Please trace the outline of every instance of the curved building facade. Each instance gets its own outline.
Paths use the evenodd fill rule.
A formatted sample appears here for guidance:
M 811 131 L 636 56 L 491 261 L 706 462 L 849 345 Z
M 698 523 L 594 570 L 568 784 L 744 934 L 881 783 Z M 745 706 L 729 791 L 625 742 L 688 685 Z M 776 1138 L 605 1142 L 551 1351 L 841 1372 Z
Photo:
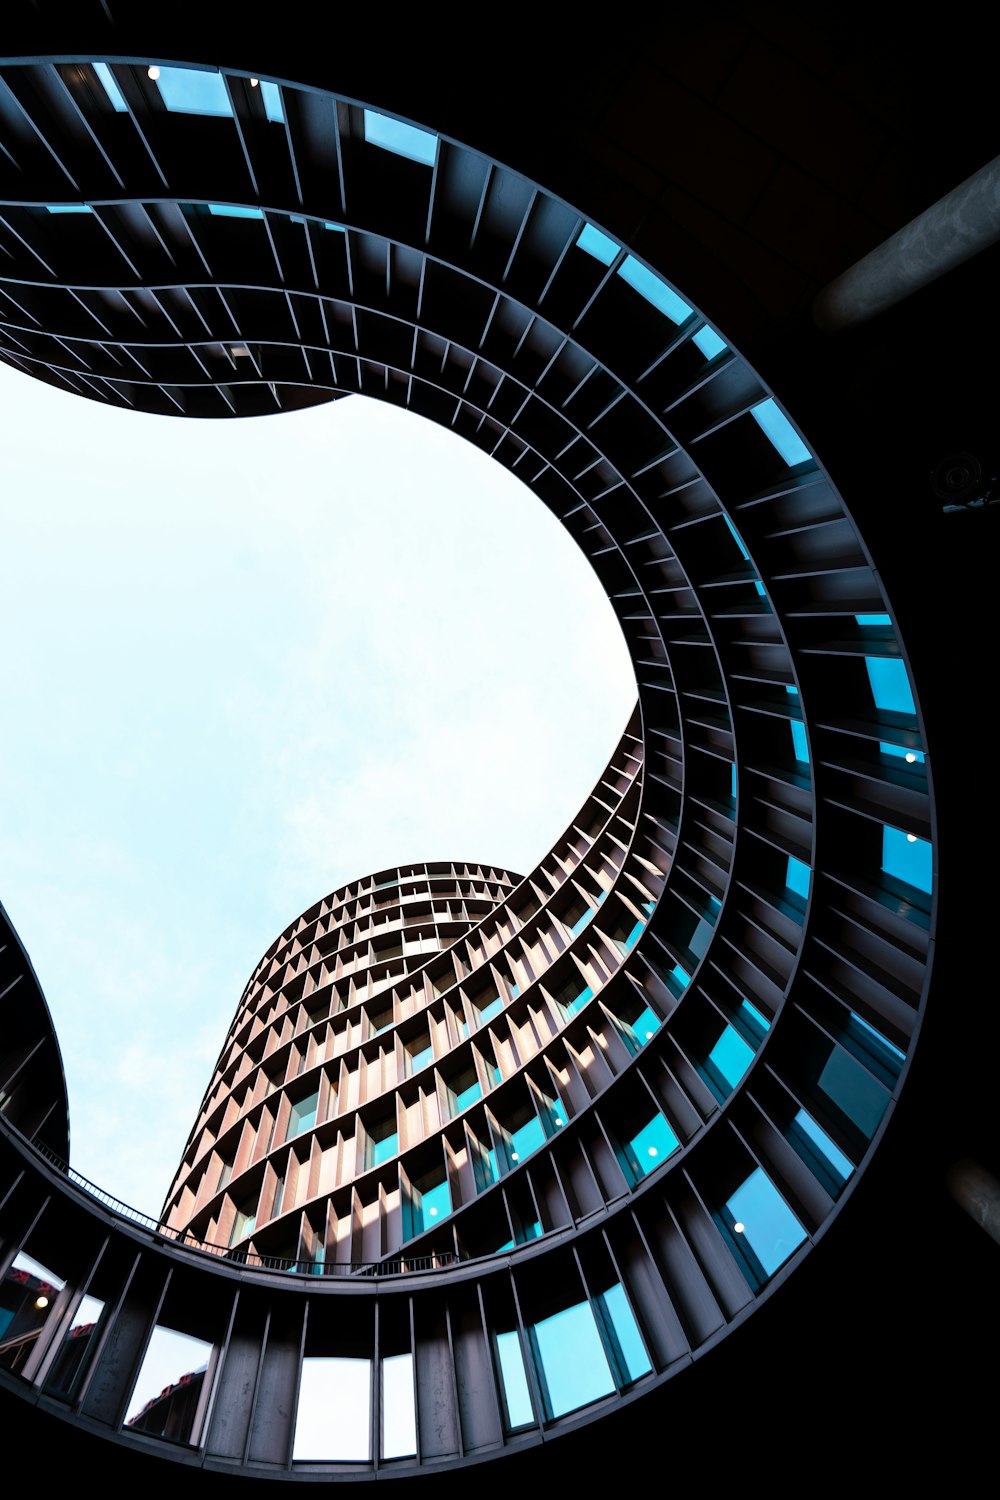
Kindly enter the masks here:
M 192 31 L 190 15 L 126 20 L 51 7 L 52 26 L 0 61 L 2 357 L 23 371 L 104 403 L 183 416 L 269 414 L 353 392 L 378 395 L 449 426 L 516 471 L 589 557 L 618 616 L 636 669 L 637 713 L 582 812 L 525 880 L 485 865 L 401 866 L 340 889 L 302 915 L 266 953 L 245 991 L 157 1226 L 127 1222 L 45 1159 L 21 1130 L 0 1119 L 0 1266 L 31 1294 L 56 1289 L 0 1383 L 43 1419 L 208 1473 L 312 1478 L 437 1473 L 517 1453 L 543 1468 L 551 1439 L 586 1472 L 597 1417 L 616 1440 L 674 1409 L 673 1389 L 713 1387 L 717 1420 L 746 1375 L 721 1346 L 762 1347 L 776 1289 L 811 1319 L 839 1282 L 829 1246 L 879 1167 L 923 1021 L 937 934 L 937 821 L 923 716 L 883 573 L 892 556 L 853 433 L 823 407 L 830 381 L 785 278 L 765 258 L 742 260 L 690 181 L 664 190 L 662 127 L 631 116 L 629 99 L 658 100 L 629 39 L 634 94 L 602 100 L 597 123 L 584 84 L 608 64 L 581 40 L 549 50 L 578 73 L 503 129 L 496 104 L 510 94 L 511 52 L 477 96 L 356 57 L 329 65 L 278 39 L 269 60 L 255 41 Z M 144 1371 L 173 1338 L 187 1365 L 146 1394 Z M 823 251 L 792 236 L 791 263 L 822 276 Z M 708 193 L 741 190 L 708 149 Z M 782 1398 L 807 1410 L 789 1353 Z M 745 176 L 755 172 L 757 135 L 743 128 Z M 877 563 L 841 492 L 875 536 Z M 740 245 L 756 243 L 750 203 Z

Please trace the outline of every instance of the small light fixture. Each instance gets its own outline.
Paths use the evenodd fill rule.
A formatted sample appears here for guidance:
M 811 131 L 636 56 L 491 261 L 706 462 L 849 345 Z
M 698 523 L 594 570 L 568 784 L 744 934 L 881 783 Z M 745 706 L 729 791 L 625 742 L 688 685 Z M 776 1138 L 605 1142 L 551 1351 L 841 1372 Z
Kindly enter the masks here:
M 437 1207 L 431 1207 L 429 1210 L 429 1217 L 436 1217 L 438 1213 Z
M 160 68 L 156 65 L 149 65 L 147 69 L 147 75 L 150 80 L 155 81 L 159 79 L 160 75 Z
M 912 752 L 906 752 L 905 757 L 906 762 L 911 764 L 916 761 L 916 757 L 915 753 L 911 751 Z
M 565 1123 L 563 1118 L 560 1116 L 555 1116 L 555 1123 L 557 1127 L 562 1127 Z
M 44 1295 L 40 1295 L 35 1301 L 34 1306 L 40 1310 L 44 1309 L 49 1305 L 49 1301 L 48 1297 Z
M 743 1233 L 745 1229 L 745 1224 L 741 1221 L 736 1221 L 733 1226 L 735 1232 L 739 1234 Z
M 917 837 L 912 834 L 907 834 L 907 842 L 912 843 L 917 841 Z
M 511 1158 L 513 1162 L 519 1162 L 520 1158 L 518 1152 L 511 1152 Z
M 648 1149 L 648 1155 L 655 1158 L 658 1154 L 658 1149 L 654 1146 L 650 1145 L 647 1149 Z
M 249 79 L 251 88 L 255 88 L 259 86 L 259 80 L 256 78 Z
M 647 1040 L 652 1038 L 653 1034 L 653 1030 L 647 1030 L 645 1033 L 645 1037 Z

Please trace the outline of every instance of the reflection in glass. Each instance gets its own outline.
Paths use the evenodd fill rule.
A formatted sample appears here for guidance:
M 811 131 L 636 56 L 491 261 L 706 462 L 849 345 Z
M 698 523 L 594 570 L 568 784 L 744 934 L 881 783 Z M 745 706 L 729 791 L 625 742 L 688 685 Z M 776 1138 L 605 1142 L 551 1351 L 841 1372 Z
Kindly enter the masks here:
M 590 1302 L 581 1302 L 535 1324 L 529 1332 L 547 1417 L 556 1418 L 613 1392 L 615 1386 Z
M 153 1331 L 125 1415 L 124 1426 L 130 1430 L 150 1434 L 181 1443 L 196 1444 L 208 1394 L 208 1375 L 213 1349 L 213 1345 L 158 1324 Z
M 103 1301 L 91 1296 L 84 1296 L 79 1303 L 55 1360 L 45 1388 L 51 1393 L 68 1397 L 72 1396 L 84 1369 L 95 1348 L 99 1328 L 105 1305 Z
M 64 1284 L 63 1280 L 22 1251 L 16 1255 L 0 1286 L 0 1365 L 14 1371 L 22 1370 L 32 1352 Z

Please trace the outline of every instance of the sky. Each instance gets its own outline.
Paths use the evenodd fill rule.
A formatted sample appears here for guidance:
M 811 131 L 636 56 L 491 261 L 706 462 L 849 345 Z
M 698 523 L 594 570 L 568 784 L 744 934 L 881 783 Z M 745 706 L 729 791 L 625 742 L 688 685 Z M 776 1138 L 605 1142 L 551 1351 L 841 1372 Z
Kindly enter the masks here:
M 565 531 L 517 479 L 459 437 L 411 414 L 356 396 L 303 412 L 214 423 L 125 412 L 64 393 L 0 364 L 5 483 L 0 495 L 5 561 L 0 613 L 5 662 L 0 740 L 0 898 L 29 953 L 53 1015 L 69 1087 L 72 1166 L 128 1204 L 158 1214 L 242 990 L 264 949 L 303 909 L 347 881 L 407 861 L 462 859 L 529 872 L 573 816 L 613 750 L 635 701 L 635 681 L 620 630 L 596 577 Z

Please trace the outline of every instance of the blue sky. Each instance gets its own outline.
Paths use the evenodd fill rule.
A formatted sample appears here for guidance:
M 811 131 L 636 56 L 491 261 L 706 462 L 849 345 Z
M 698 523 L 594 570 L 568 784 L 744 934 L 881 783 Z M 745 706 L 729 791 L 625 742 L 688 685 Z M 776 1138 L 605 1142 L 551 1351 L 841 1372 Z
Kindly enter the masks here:
M 243 985 L 264 948 L 302 909 L 346 880 L 407 859 L 472 858 L 529 870 L 576 811 L 618 738 L 636 694 L 622 636 L 593 573 L 560 526 L 516 479 L 462 440 L 416 417 L 354 396 L 312 411 L 253 420 L 200 422 L 121 412 L 56 391 L 0 364 L 0 406 L 6 423 L 2 515 L 7 563 L 0 612 L 6 659 L 0 761 L 6 795 L 0 805 L 1 897 L 32 958 L 58 1027 L 69 1085 L 74 1166 L 146 1212 L 158 1211 Z

